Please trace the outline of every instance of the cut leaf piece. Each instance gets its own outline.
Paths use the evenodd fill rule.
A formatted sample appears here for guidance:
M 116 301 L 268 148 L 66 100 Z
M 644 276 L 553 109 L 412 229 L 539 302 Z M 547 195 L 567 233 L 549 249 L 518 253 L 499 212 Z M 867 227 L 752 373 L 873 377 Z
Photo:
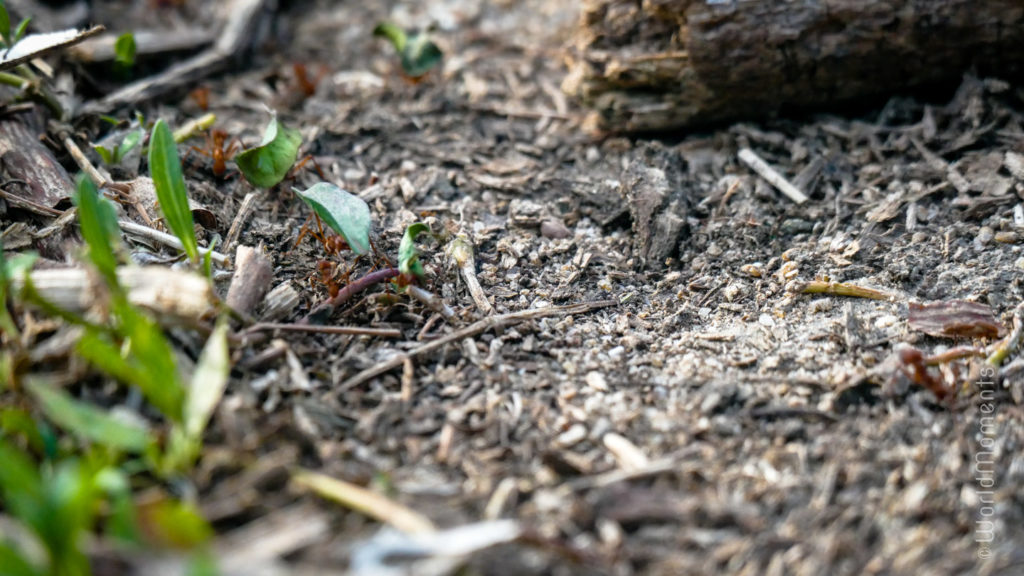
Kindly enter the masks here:
M 401 241 L 399 249 L 399 271 L 406 276 L 414 276 L 420 279 L 425 273 L 424 269 L 419 259 L 418 253 L 415 244 L 416 237 L 422 232 L 430 230 L 427 225 L 421 222 L 417 222 L 410 225 L 406 230 Z
M 426 33 L 411 35 L 401 55 L 401 64 L 404 72 L 411 77 L 416 78 L 424 75 L 441 62 L 443 56 L 442 52 Z
M 265 188 L 271 188 L 281 182 L 295 163 L 302 140 L 300 131 L 285 127 L 274 115 L 267 127 L 262 141 L 258 146 L 243 151 L 236 155 L 235 161 L 246 180 L 255 186 Z
M 418 78 L 424 75 L 441 62 L 443 54 L 439 47 L 431 40 L 428 33 L 420 32 L 409 34 L 397 26 L 391 23 L 381 23 L 373 30 L 374 36 L 387 38 L 400 56 L 401 65 L 405 74 L 413 78 Z
M 127 32 L 118 37 L 115 42 L 115 62 L 120 65 L 127 67 L 134 65 L 136 54 L 136 42 L 134 36 L 131 32 Z
M 319 183 L 304 191 L 294 190 L 331 229 L 343 237 L 353 252 L 360 255 L 369 251 L 370 211 L 366 202 L 357 196 L 330 183 Z

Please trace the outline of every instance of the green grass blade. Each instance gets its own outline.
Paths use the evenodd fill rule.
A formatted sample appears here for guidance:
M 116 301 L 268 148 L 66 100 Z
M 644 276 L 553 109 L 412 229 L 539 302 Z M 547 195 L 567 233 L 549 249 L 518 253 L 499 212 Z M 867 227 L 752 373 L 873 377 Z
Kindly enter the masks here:
M 171 132 L 165 122 L 161 118 L 153 127 L 149 150 L 149 165 L 157 196 L 167 226 L 182 242 L 185 252 L 191 261 L 198 262 L 199 254 L 192 213 L 188 203 L 187 190 L 175 141 Z
M 148 401 L 171 421 L 181 422 L 184 399 L 184 389 L 180 382 L 172 350 L 157 325 L 139 314 L 124 326 L 124 336 L 129 343 L 128 356 L 123 355 L 121 349 L 98 330 L 88 329 L 79 342 L 77 348 L 78 354 L 102 371 L 127 384 L 137 386 Z
M 28 382 L 27 387 L 37 399 L 40 407 L 50 421 L 60 427 L 88 441 L 124 452 L 135 453 L 143 453 L 152 440 L 150 433 L 144 426 L 116 418 L 111 414 L 94 406 L 76 400 L 66 393 L 39 382 Z
M 193 441 L 200 441 L 204 430 L 214 410 L 222 397 L 228 382 L 231 364 L 227 340 L 228 323 L 221 320 L 210 336 L 200 356 L 190 384 L 184 417 L 186 435 Z
M 116 276 L 117 258 L 115 250 L 120 232 L 117 224 L 116 213 L 111 203 L 99 195 L 94 184 L 83 175 L 79 175 L 76 192 L 72 200 L 78 208 L 78 215 L 82 235 L 88 247 L 88 256 L 110 286 L 116 286 Z

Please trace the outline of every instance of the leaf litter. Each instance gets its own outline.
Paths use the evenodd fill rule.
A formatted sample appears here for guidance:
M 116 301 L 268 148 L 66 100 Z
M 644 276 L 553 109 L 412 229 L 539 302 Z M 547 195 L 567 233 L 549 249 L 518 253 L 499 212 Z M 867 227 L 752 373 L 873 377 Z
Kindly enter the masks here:
M 274 321 L 297 324 L 332 298 L 313 280 L 319 261 L 332 258 L 343 290 L 374 274 L 382 276 L 329 307 L 324 322 L 401 331 L 403 338 L 282 331 L 231 349 L 232 370 L 192 483 L 198 503 L 221 536 L 285 519 L 257 539 L 277 555 L 260 558 L 282 570 L 341 570 L 381 546 L 380 525 L 352 509 L 331 506 L 286 486 L 299 467 L 374 492 L 457 536 L 464 525 L 474 539 L 422 542 L 401 538 L 384 551 L 416 548 L 424 557 L 453 555 L 479 573 L 584 574 L 955 572 L 1009 569 L 1024 525 L 1013 471 L 1020 468 L 1020 368 L 1011 361 L 996 371 L 997 434 L 990 435 L 1001 482 L 985 495 L 970 476 L 983 415 L 979 383 L 988 369 L 977 354 L 952 353 L 950 334 L 983 351 L 990 331 L 956 328 L 940 317 L 923 334 L 910 302 L 974 302 L 992 312 L 973 311 L 967 326 L 1003 326 L 1021 300 L 1020 181 L 1014 172 L 1022 111 L 1020 90 L 992 80 L 970 78 L 936 104 L 904 99 L 853 116 L 738 124 L 667 141 L 589 137 L 556 89 L 564 73 L 557 57 L 575 22 L 574 9 L 533 1 L 507 6 L 457 2 L 359 6 L 321 1 L 282 11 L 279 24 L 294 32 L 285 58 L 332 68 L 313 94 L 278 112 L 283 123 L 309 131 L 303 142 L 339 189 L 352 191 L 368 208 L 374 232 L 367 237 L 385 254 L 397 254 L 407 228 L 417 221 L 463 242 L 450 267 L 439 250 L 420 254 L 424 287 L 457 312 L 453 326 L 390 283 L 392 264 L 347 252 L 332 254 L 314 237 L 294 245 L 309 210 L 286 190 L 318 185 L 312 174 L 272 172 L 295 181 L 257 193 L 242 179 L 222 181 L 198 167 L 183 166 L 190 192 L 218 217 L 195 228 L 203 241 L 224 233 L 246 195 L 254 208 L 239 226 L 239 243 L 264 249 L 286 307 L 256 306 L 254 320 L 273 309 Z M 248 142 L 259 140 L 266 114 L 250 98 L 273 99 L 287 88 L 281 62 L 256 58 L 253 68 L 206 79 L 224 129 Z M 371 36 L 376 22 L 393 21 L 405 29 L 419 28 L 428 14 L 440 22 L 435 36 L 447 55 L 442 68 L 414 85 L 394 75 L 394 57 Z M 631 219 L 625 166 L 645 166 L 664 175 L 663 193 L 648 193 L 650 219 L 673 233 L 669 239 Z M 819 176 L 799 180 L 808 200 L 799 206 L 782 199 L 737 159 L 747 149 L 790 180 L 812 166 Z M 983 569 L 973 531 L 982 497 L 1000 502 L 993 563 Z M 193 101 L 168 97 L 175 126 L 203 112 Z M 198 359 L 205 339 L 178 329 L 179 355 Z M 889 298 L 839 300 L 837 287 L 872 287 Z M 556 307 L 608 300 L 616 305 L 561 315 Z M 334 521 L 326 531 L 319 515 L 282 513 L 311 503 Z M 163 248 L 132 237 L 132 254 L 166 254 Z M 797 294 L 789 287 L 829 277 L 818 294 Z M 70 389 L 77 395 L 101 393 L 104 387 L 87 382 Z M 40 329 L 28 341 L 39 347 L 58 333 Z M 500 517 L 511 522 L 473 533 L 475 524 Z M 543 235 L 541 225 L 555 220 L 568 232 Z M 127 557 L 144 574 L 153 559 Z M 105 392 L 107 405 L 128 406 L 126 400 Z M 67 356 L 49 370 L 72 372 Z M 472 262 L 476 288 L 471 288 L 464 262 Z M 291 386 L 298 370 L 309 386 Z

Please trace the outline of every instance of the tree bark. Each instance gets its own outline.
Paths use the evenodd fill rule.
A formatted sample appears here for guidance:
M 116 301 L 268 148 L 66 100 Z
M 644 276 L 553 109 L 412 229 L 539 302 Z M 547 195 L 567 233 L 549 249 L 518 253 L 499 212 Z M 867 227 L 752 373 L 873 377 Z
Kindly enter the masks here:
M 908 89 L 954 84 L 968 71 L 1010 79 L 1024 76 L 1024 0 L 585 0 L 582 19 L 564 88 L 594 110 L 588 122 L 593 129 L 611 131 L 657 130 L 768 116 L 792 109 L 818 109 L 854 103 Z

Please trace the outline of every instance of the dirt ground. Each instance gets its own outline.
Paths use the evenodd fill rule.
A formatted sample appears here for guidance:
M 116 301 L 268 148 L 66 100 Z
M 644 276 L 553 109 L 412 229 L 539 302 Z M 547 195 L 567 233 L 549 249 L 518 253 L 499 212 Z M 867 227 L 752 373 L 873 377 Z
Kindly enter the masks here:
M 250 66 L 205 81 L 219 126 L 251 145 L 259 140 L 268 105 L 304 134 L 305 147 L 333 182 L 361 195 L 371 206 L 378 250 L 394 258 L 404 226 L 421 219 L 436 232 L 466 232 L 475 249 L 477 276 L 496 313 L 611 299 L 616 305 L 580 314 L 553 316 L 483 333 L 356 386 L 340 389 L 352 375 L 483 317 L 440 242 L 424 243 L 430 288 L 458 312 L 451 323 L 391 288 L 379 287 L 358 296 L 333 317 L 338 325 L 400 329 L 403 338 L 279 333 L 280 342 L 238 349 L 230 389 L 215 418 L 194 487 L 225 555 L 266 546 L 264 556 L 234 557 L 239 573 L 341 573 L 380 542 L 380 523 L 289 486 L 288 470 L 299 465 L 381 491 L 447 529 L 493 519 L 515 519 L 526 533 L 515 542 L 470 554 L 461 574 L 1016 574 L 1024 572 L 1024 360 L 1011 360 L 991 375 L 982 358 L 957 359 L 929 369 L 929 377 L 955 391 L 945 400 L 914 381 L 899 352 L 913 346 L 929 356 L 960 346 L 983 347 L 992 341 L 930 337 L 908 326 L 909 303 L 960 299 L 988 304 L 1007 329 L 1023 296 L 1024 172 L 1012 160 L 1024 152 L 1024 88 L 993 79 L 967 78 L 958 90 L 925 100 L 905 97 L 850 115 L 743 123 L 653 139 L 595 136 L 581 131 L 582 111 L 559 90 L 566 46 L 576 23 L 576 2 L 433 0 L 421 3 L 296 2 L 279 15 L 267 49 Z M 318 260 L 331 258 L 314 238 L 295 243 L 309 209 L 284 186 L 261 196 L 240 242 L 265 248 L 274 261 L 274 286 L 290 281 L 301 301 L 279 321 L 296 322 L 327 295 L 316 278 Z M 668 262 L 639 266 L 628 202 L 629 168 L 637 163 L 661 169 L 688 205 L 685 236 Z M 416 85 L 402 79 L 390 48 L 370 32 L 383 19 L 411 28 L 433 22 L 446 58 L 441 70 Z M 219 218 L 204 237 L 225 236 L 248 186 L 238 178 L 219 180 L 195 154 L 187 172 L 192 193 Z M 785 198 L 735 159 L 746 146 L 801 185 L 812 198 L 801 206 Z M 799 284 L 818 278 L 884 290 L 890 301 L 796 293 Z M 351 574 L 457 573 L 408 555 L 383 566 L 355 562 Z M 193 100 L 180 94 L 143 108 L 176 124 L 200 113 Z M 294 88 L 293 62 L 323 75 L 316 94 L 305 99 Z M 370 268 L 344 253 L 333 258 L 352 281 Z M 277 551 L 262 531 L 293 542 Z M 318 181 L 315 171 L 303 171 L 296 188 Z M 138 573 L 154 570 L 151 559 L 134 559 Z M 977 521 L 992 521 L 989 541 Z M 186 350 L 195 337 L 178 335 Z

